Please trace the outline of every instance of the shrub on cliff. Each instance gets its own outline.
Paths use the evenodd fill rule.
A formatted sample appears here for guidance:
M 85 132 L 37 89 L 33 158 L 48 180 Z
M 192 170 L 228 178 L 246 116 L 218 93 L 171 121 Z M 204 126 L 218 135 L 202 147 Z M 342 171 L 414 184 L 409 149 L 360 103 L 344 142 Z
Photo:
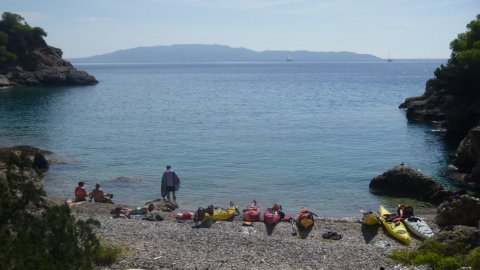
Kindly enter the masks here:
M 435 72 L 435 77 L 432 83 L 445 89 L 454 95 L 467 97 L 480 94 L 480 70 L 480 13 L 476 18 L 476 19 L 467 24 L 467 31 L 464 33 L 460 33 L 457 38 L 450 43 L 450 47 L 452 50 L 451 56 L 446 65 L 441 65 Z
M 46 46 L 46 43 L 43 38 L 48 34 L 40 27 L 30 27 L 20 15 L 8 12 L 4 12 L 0 21 L 0 71 L 5 70 L 16 62 L 18 62 L 28 69 L 36 67 L 36 59 L 32 53 L 32 49 L 39 47 Z

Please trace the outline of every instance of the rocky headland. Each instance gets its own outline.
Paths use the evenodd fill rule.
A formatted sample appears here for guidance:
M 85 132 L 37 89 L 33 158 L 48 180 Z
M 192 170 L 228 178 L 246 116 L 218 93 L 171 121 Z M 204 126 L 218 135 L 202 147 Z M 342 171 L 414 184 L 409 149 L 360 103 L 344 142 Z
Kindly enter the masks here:
M 418 97 L 407 98 L 399 107 L 405 109 L 408 120 L 413 122 L 430 124 L 446 131 L 446 138 L 448 142 L 459 146 L 453 164 L 458 171 L 451 174 L 456 183 L 463 184 L 478 189 L 480 180 L 480 78 L 480 58 L 474 55 L 480 54 L 480 49 L 473 45 L 480 42 L 480 14 L 476 19 L 467 24 L 467 31 L 458 35 L 457 39 L 451 41 L 452 54 L 446 65 L 441 65 L 434 73 L 435 77 L 427 82 L 424 94 Z
M 69 62 L 63 59 L 61 50 L 48 45 L 43 38 L 47 35 L 40 27 L 31 27 L 26 23 L 22 17 L 16 14 L 5 12 L 2 16 L 0 23 L 0 57 L 0 87 L 6 87 L 28 85 L 91 85 L 99 82 L 94 77 L 86 72 L 78 70 Z
M 32 54 L 36 60 L 36 64 L 31 67 L 27 67 L 21 62 L 17 63 L 1 74 L 0 75 L 0 87 L 18 86 L 25 85 L 91 85 L 99 82 L 91 75 L 84 71 L 77 70 L 70 62 L 62 59 L 62 50 L 46 45 L 42 47 L 36 48 L 32 52 Z

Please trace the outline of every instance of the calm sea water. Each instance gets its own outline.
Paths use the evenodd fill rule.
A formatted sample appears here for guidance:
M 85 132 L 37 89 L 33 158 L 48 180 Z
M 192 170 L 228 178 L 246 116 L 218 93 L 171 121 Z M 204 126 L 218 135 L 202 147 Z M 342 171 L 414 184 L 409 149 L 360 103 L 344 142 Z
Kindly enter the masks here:
M 322 216 L 357 216 L 359 208 L 376 210 L 380 202 L 394 207 L 401 199 L 376 196 L 370 193 L 368 186 L 371 179 L 403 161 L 444 183 L 443 168 L 447 163 L 448 153 L 442 141 L 443 134 L 425 126 L 409 124 L 398 106 L 405 98 L 422 94 L 427 80 L 441 61 L 399 61 L 390 63 L 310 63 L 290 62 L 268 63 L 218 63 L 82 65 L 78 67 L 91 73 L 100 81 L 99 85 L 84 87 L 21 88 L 0 91 L 0 145 L 28 144 L 56 152 L 53 158 L 63 162 L 52 167 L 46 176 L 45 189 L 49 195 L 70 198 L 78 181 L 85 181 L 89 190 L 99 181 L 106 192 L 115 194 L 114 201 L 135 205 L 160 197 L 160 179 L 166 164 L 171 164 L 183 181 L 177 198 L 182 208 L 191 210 L 210 204 L 225 206 L 231 201 L 245 207 L 254 198 L 265 208 L 275 202 L 282 204 L 287 213 L 294 214 L 302 205 Z M 120 176 L 143 180 L 139 183 L 116 183 L 107 181 Z M 410 202 L 427 211 L 430 205 Z

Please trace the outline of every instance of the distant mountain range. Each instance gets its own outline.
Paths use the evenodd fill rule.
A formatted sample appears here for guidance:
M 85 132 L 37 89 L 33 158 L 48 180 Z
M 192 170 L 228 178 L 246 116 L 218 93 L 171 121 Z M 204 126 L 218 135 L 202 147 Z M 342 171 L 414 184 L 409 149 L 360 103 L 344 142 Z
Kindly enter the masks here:
M 359 61 L 363 62 L 380 61 L 384 60 L 369 54 L 359 54 L 345 51 L 339 52 L 317 52 L 301 50 L 299 51 L 275 51 L 269 50 L 259 52 L 244 48 L 235 48 L 219 45 L 184 44 L 186 45 L 157 46 L 149 47 L 141 47 L 116 51 L 111 53 L 82 58 L 73 58 L 69 60 L 75 63 L 134 63 L 165 62 L 219 62 L 242 61 L 286 61 L 289 54 L 291 55 L 293 61 Z

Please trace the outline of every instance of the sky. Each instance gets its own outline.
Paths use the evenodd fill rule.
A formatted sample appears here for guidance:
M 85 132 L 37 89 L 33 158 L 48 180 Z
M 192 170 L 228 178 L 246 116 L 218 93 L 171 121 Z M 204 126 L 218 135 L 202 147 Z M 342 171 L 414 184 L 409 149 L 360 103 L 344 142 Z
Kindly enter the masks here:
M 448 44 L 460 33 L 466 31 L 466 24 L 474 19 L 480 12 L 480 0 L 405 0 L 401 1 L 375 0 L 1 0 L 0 11 L 20 14 L 30 26 L 41 26 L 47 33 L 46 43 L 63 50 L 65 58 L 86 57 L 130 48 L 174 44 L 217 44 L 251 49 L 256 51 L 271 50 L 347 51 L 372 54 L 382 58 L 406 59 L 421 58 L 449 58 L 451 51 Z

